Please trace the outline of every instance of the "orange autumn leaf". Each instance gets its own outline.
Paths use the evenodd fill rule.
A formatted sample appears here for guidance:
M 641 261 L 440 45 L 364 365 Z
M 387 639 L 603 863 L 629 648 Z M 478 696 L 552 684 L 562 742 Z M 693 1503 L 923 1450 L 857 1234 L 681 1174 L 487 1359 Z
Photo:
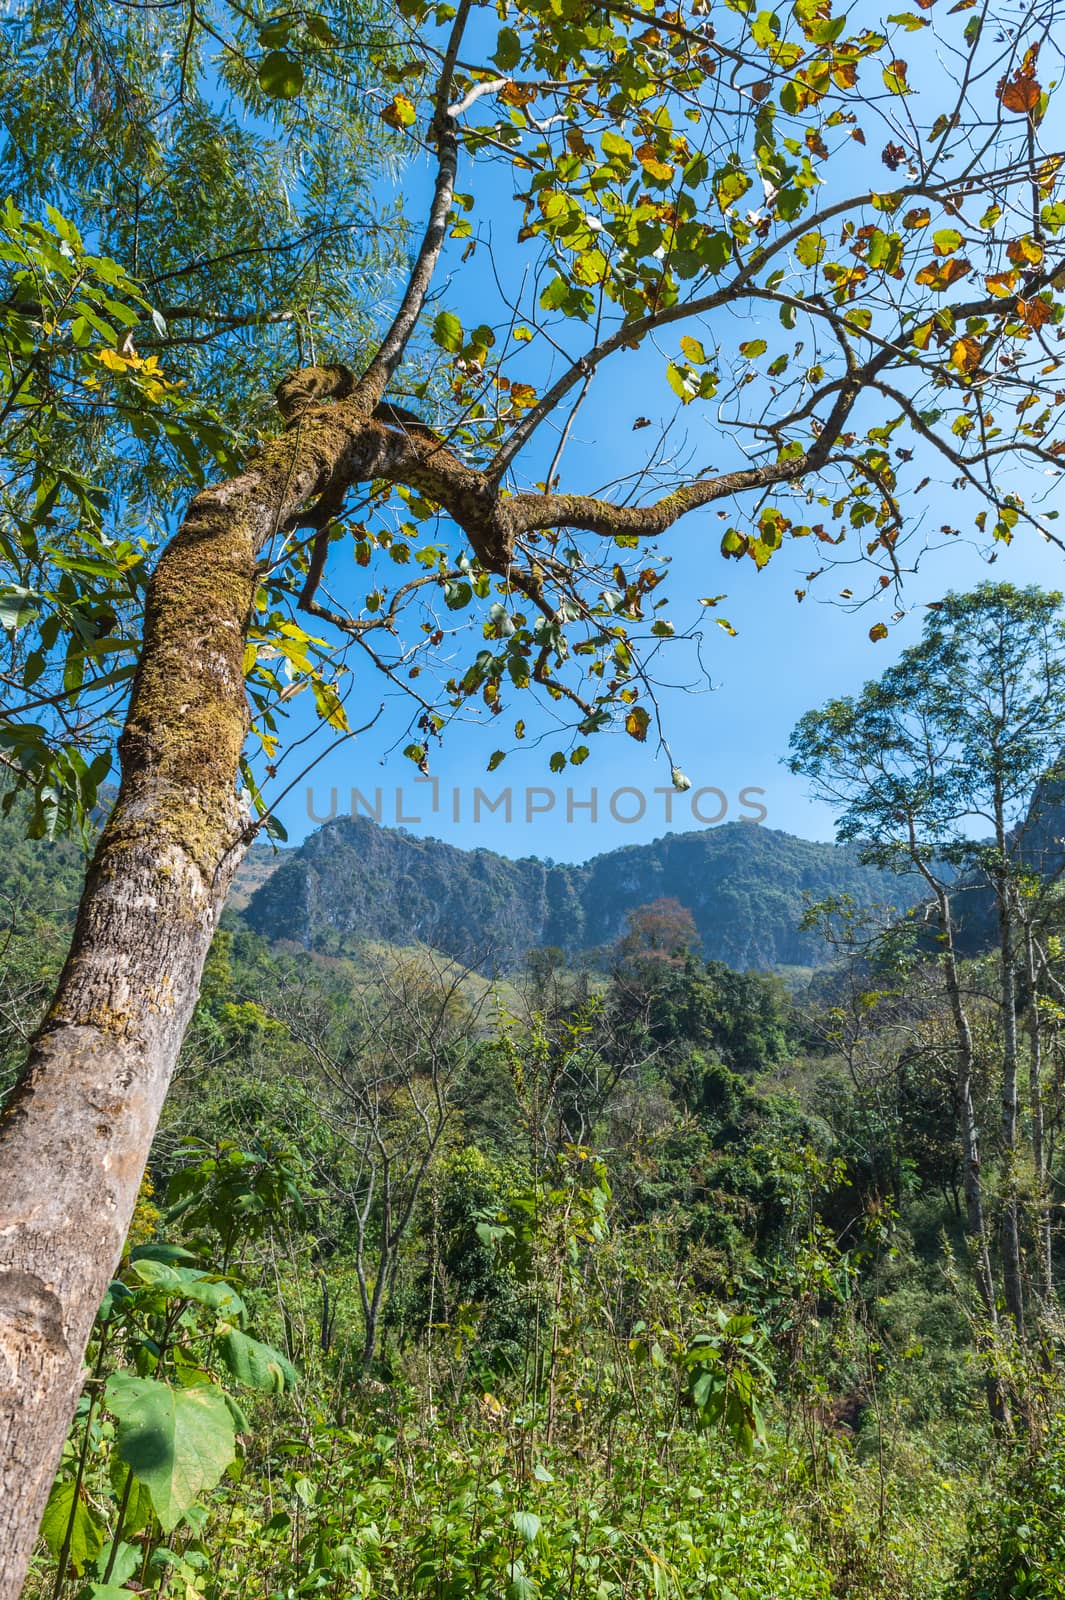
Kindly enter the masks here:
M 646 143 L 637 149 L 636 156 L 646 173 L 651 177 L 665 182 L 670 180 L 674 174 L 674 167 L 659 159 L 654 145 Z
M 520 109 L 524 108 L 536 98 L 536 89 L 519 84 L 509 80 L 499 92 L 499 97 L 504 103 Z
M 963 373 L 968 374 L 976 370 L 981 356 L 981 346 L 978 340 L 970 336 L 965 336 L 954 343 L 951 353 L 951 364 Z
M 1053 314 L 1052 307 L 1046 299 L 1040 296 L 1029 299 L 1019 299 L 1017 303 L 1018 312 L 1026 325 L 1034 329 L 1041 328 L 1050 320 Z
M 1000 85 L 999 99 L 1005 109 L 1018 114 L 1027 114 L 1035 110 L 1039 103 L 1042 92 L 1040 85 L 1035 79 L 1018 72 L 1012 79 Z
M 985 285 L 989 292 L 997 298 L 1004 298 L 1012 293 L 1017 284 L 1019 274 L 1015 271 L 992 274 L 985 277 Z
M 952 257 L 947 259 L 931 261 L 916 273 L 916 282 L 940 293 L 971 271 L 970 263 L 964 258 Z

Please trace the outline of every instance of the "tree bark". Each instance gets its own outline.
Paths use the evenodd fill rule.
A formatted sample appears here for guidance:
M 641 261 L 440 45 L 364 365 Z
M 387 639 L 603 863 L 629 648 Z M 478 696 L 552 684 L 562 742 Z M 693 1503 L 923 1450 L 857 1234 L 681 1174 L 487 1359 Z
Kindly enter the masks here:
M 1036 1192 L 1036 1219 L 1037 1293 L 1045 1311 L 1049 1307 L 1053 1294 L 1053 1264 L 1049 1175 L 1045 1135 L 1044 1094 L 1042 1075 L 1042 1025 L 1039 1010 L 1039 964 L 1036 957 L 1034 932 L 1029 918 L 1025 926 L 1029 1041 L 1030 1045 L 1030 1094 L 1032 1129 L 1032 1145 Z
M 97 1309 L 120 1257 L 155 1129 L 226 891 L 251 833 L 235 786 L 247 722 L 242 651 L 256 586 L 256 556 L 300 506 L 323 492 L 339 465 L 373 464 L 375 427 L 366 416 L 368 408 L 317 407 L 267 448 L 242 475 L 198 494 L 149 583 L 142 654 L 120 747 L 121 786 L 88 875 L 70 951 L 53 1004 L 34 1042 L 21 1079 L 0 1121 L 0 1600 L 18 1600 L 41 1516 L 82 1382 L 82 1359 Z
M 1006 1430 L 1011 1426 L 1009 1401 L 1001 1377 L 994 1371 L 998 1310 L 983 1196 L 978 1126 L 973 1096 L 975 1057 L 972 1032 L 962 991 L 953 934 L 953 921 L 949 895 L 939 886 L 936 895 L 942 945 L 941 960 L 958 1050 L 955 1086 L 956 1109 L 963 1154 L 963 1191 L 965 1199 L 966 1232 L 975 1267 L 977 1285 L 986 1320 L 986 1328 L 976 1328 L 976 1344 L 988 1365 L 985 1383 L 990 1416 L 996 1428 Z
M 1002 1112 L 1001 1131 L 1003 1150 L 1003 1211 L 1002 1226 L 1003 1282 L 1006 1302 L 1020 1339 L 1024 1340 L 1025 1320 L 1023 1273 L 1021 1257 L 1017 1166 L 1018 1156 L 1018 1027 L 1012 896 L 1013 890 L 1008 865 L 1008 845 L 1002 797 L 996 791 L 995 808 L 997 864 L 993 884 L 998 910 L 1000 989 L 1003 1041 L 1001 1108 Z

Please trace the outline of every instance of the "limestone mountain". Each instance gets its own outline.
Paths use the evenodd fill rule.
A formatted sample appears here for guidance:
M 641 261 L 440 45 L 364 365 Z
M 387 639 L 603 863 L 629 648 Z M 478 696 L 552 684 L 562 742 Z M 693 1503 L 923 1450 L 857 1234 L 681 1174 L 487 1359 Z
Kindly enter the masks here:
M 531 857 L 514 860 L 485 849 L 465 850 L 444 842 L 377 825 L 367 817 L 328 821 L 297 848 L 282 852 L 277 867 L 254 885 L 243 914 L 257 932 L 311 949 L 331 952 L 359 939 L 427 944 L 488 969 L 506 969 L 537 946 L 557 946 L 573 957 L 612 945 L 632 909 L 663 897 L 675 898 L 692 913 L 707 956 L 741 969 L 820 964 L 828 954 L 818 937 L 799 928 L 806 901 L 846 892 L 859 902 L 903 905 L 915 898 L 904 881 L 860 863 L 858 848 L 807 841 L 758 824 L 738 822 L 622 847 L 577 865 L 554 864 Z

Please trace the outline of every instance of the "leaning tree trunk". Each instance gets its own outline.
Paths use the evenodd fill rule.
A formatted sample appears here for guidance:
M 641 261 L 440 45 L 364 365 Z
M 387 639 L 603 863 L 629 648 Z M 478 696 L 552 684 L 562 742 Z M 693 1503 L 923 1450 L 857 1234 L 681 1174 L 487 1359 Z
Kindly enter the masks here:
M 999 909 L 999 951 L 1003 1045 L 1002 1084 L 1002 1123 L 1004 1207 L 1002 1223 L 1003 1251 L 1003 1279 L 1006 1301 L 1019 1337 L 1023 1341 L 1025 1329 L 1024 1286 L 1021 1256 L 1018 1181 L 1018 1061 L 1019 1053 L 1016 978 L 1011 910 L 1009 904 L 1010 887 L 1004 873 L 999 874 L 996 887 Z
M 1010 1429 L 1010 1406 L 1003 1379 L 996 1370 L 998 1322 L 997 1302 L 983 1194 L 978 1125 L 974 1101 L 975 1050 L 958 969 L 949 896 L 941 888 L 936 891 L 942 947 L 941 960 L 956 1040 L 955 1102 L 963 1154 L 963 1183 L 966 1211 L 966 1231 L 986 1323 L 976 1330 L 976 1346 L 986 1362 L 985 1384 L 990 1416 L 997 1430 Z
M 198 494 L 150 581 L 140 664 L 120 745 L 121 786 L 92 862 L 60 985 L 0 1127 L 0 1600 L 18 1600 L 41 1516 L 82 1383 L 82 1361 L 93 1320 L 123 1247 L 149 1149 L 225 894 L 250 834 L 235 782 L 247 726 L 242 650 L 256 583 L 256 556 L 299 507 L 324 491 L 339 470 L 353 472 L 378 442 L 365 405 L 318 407 L 307 405 L 299 425 L 270 444 L 244 474 Z
M 1042 1042 L 1042 1023 L 1039 1010 L 1039 967 L 1036 957 L 1034 931 L 1029 918 L 1025 926 L 1025 941 L 1029 1039 L 1030 1043 L 1029 1074 L 1033 1160 L 1035 1171 L 1037 1292 L 1044 1310 L 1048 1310 L 1053 1294 L 1053 1260 L 1051 1226 L 1051 1201 L 1045 1131 Z

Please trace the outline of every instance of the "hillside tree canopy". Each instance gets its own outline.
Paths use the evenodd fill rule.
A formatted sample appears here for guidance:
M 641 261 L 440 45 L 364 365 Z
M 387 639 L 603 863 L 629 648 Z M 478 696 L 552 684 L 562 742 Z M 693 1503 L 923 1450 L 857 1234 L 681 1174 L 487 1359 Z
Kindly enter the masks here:
M 4 174 L 16 196 L 3 213 L 4 702 L 1 751 L 13 787 L 31 791 L 38 832 L 90 807 L 119 721 L 120 792 L 100 836 L 63 979 L 0 1126 L 6 1185 L 0 1205 L 0 1542 L 8 1553 L 0 1597 L 15 1597 L 81 1379 L 81 1351 L 126 1233 L 149 1145 L 228 884 L 263 812 L 248 733 L 274 764 L 286 701 L 308 686 L 324 721 L 344 733 L 373 673 L 404 685 L 415 706 L 409 757 L 421 766 L 451 715 L 476 702 L 503 729 L 489 767 L 524 733 L 520 694 L 536 690 L 559 718 L 555 770 L 587 756 L 586 736 L 617 723 L 641 743 L 656 729 L 655 658 L 678 630 L 661 612 L 670 533 L 687 514 L 716 510 L 722 554 L 763 567 L 787 539 L 807 539 L 812 581 L 834 560 L 856 561 L 873 593 L 901 583 L 922 494 L 949 484 L 954 531 L 1008 544 L 1018 531 L 1056 540 L 1049 494 L 1060 472 L 1063 158 L 1050 97 L 1060 69 L 1058 7 L 979 6 L 833 14 L 827 0 L 801 0 L 788 11 L 545 2 L 497 9 L 402 0 L 395 6 L 282 11 L 200 6 L 32 8 L 6 26 Z M 653 352 L 694 451 L 636 417 L 636 440 L 651 440 L 632 478 L 591 492 L 567 483 L 564 453 L 575 409 L 603 377 Z M 399 224 L 381 209 L 387 162 L 403 149 L 430 164 L 425 207 L 410 216 L 410 268 L 376 304 Z M 518 192 L 514 246 L 495 237 L 502 193 Z M 498 315 L 484 320 L 487 281 L 498 281 Z

